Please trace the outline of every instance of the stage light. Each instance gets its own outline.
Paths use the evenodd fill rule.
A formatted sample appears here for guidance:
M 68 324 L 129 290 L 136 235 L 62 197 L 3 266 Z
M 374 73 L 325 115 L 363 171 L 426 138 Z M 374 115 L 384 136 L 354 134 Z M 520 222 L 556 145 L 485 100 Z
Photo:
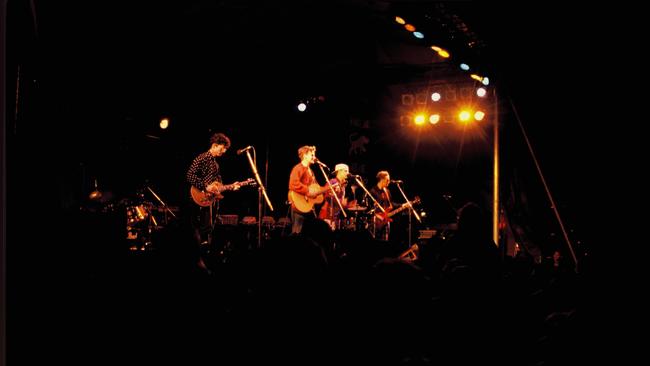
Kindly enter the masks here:
M 415 124 L 417 125 L 421 125 L 425 123 L 425 116 L 421 114 L 418 114 L 414 119 Z
M 413 25 L 409 24 L 404 25 L 405 29 L 409 31 L 409 32 L 413 32 L 417 30 L 416 29 Z
M 433 45 L 429 47 L 438 53 L 438 55 L 444 58 L 449 58 L 450 56 L 449 52 L 440 47 Z
M 413 31 L 413 35 L 417 38 L 422 39 L 424 38 L 424 35 L 420 32 L 416 32 L 418 31 L 414 32 Z
M 470 119 L 471 115 L 469 111 L 463 110 L 458 115 L 459 120 L 462 122 L 468 122 Z
M 438 114 L 431 114 L 429 118 L 429 122 L 432 124 L 436 124 L 440 122 L 440 115 Z
M 396 15 L 395 20 L 398 24 L 404 25 L 406 23 L 404 19 L 398 16 L 397 17 Z
M 487 90 L 484 88 L 482 87 L 480 87 L 476 89 L 476 95 L 479 97 L 485 97 L 487 94 Z
M 169 120 L 168 118 L 164 118 L 160 120 L 159 126 L 161 129 L 165 129 L 169 127 Z
M 307 105 L 304 103 L 300 103 L 297 107 L 297 108 L 300 112 L 304 112 L 307 108 Z
M 465 64 L 466 63 L 461 63 L 460 66 L 461 69 L 465 71 L 468 71 L 470 69 L 469 65 Z
M 432 101 L 436 102 L 440 100 L 441 98 L 441 94 L 437 92 L 435 92 L 431 94 L 431 97 Z
M 485 114 L 484 112 L 479 110 L 474 113 L 474 119 L 478 121 L 484 120 Z

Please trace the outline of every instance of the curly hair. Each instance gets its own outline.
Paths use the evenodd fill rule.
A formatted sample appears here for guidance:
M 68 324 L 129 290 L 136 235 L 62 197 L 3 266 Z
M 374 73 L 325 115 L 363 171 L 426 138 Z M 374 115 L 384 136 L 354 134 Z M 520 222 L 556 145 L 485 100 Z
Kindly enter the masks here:
M 223 145 L 227 149 L 229 148 L 231 144 L 230 140 L 225 134 L 221 133 L 215 133 L 211 136 L 210 140 L 211 146 L 212 144 Z

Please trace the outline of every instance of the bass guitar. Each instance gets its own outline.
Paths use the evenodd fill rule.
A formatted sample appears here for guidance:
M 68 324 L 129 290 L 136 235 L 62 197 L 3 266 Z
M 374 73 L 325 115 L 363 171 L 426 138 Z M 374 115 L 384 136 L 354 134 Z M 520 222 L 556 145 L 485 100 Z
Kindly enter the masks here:
M 414 200 L 406 202 L 402 204 L 398 207 L 390 211 L 384 212 L 375 212 L 375 228 L 378 230 L 382 228 L 388 223 L 392 221 L 391 217 L 410 207 L 411 206 L 416 205 L 420 203 L 420 198 L 416 196 Z

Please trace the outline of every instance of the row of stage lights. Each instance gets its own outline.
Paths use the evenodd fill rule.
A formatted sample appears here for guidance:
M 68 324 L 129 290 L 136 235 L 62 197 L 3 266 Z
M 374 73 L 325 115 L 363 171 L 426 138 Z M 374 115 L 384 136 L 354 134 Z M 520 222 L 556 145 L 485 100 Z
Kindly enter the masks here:
M 457 115 L 458 122 L 467 123 L 473 121 L 480 121 L 484 119 L 485 113 L 479 110 L 474 111 L 466 110 L 461 110 Z M 427 121 L 432 125 L 438 124 L 441 120 L 441 116 L 438 112 L 430 115 L 418 114 L 413 117 L 413 122 L 417 125 L 424 125 Z M 310 98 L 300 101 L 296 108 L 301 112 L 305 112 L 309 106 L 326 100 L 324 96 L 319 96 Z M 395 18 L 396 23 L 403 25 L 405 29 L 413 34 L 413 36 L 419 39 L 424 39 L 424 34 L 416 30 L 416 27 L 406 22 L 404 18 L 397 16 Z M 447 59 L 451 57 L 449 51 L 435 45 L 429 47 L 438 54 L 442 58 Z M 472 73 L 470 77 L 487 87 L 490 82 L 488 77 Z M 476 95 L 481 98 L 487 97 L 487 89 L 479 86 L 476 90 Z M 159 123 L 160 129 L 167 129 L 171 121 L 167 118 L 162 118 Z M 432 92 L 431 99 L 434 103 L 439 101 L 443 98 L 439 92 Z M 464 71 L 470 71 L 470 66 L 465 63 L 460 63 L 460 68 Z
M 409 123 L 413 123 L 418 126 L 421 126 L 426 124 L 435 125 L 439 124 L 442 120 L 442 115 L 439 113 L 433 113 L 429 114 L 425 113 L 419 113 L 414 116 L 403 116 L 401 122 L 404 123 L 407 119 Z M 475 110 L 463 109 L 455 114 L 457 121 L 463 124 L 468 124 L 475 121 L 483 121 L 486 115 L 482 110 Z
M 486 98 L 487 96 L 487 91 L 488 90 L 483 87 L 479 87 L 475 89 L 475 94 L 480 98 Z M 431 93 L 430 97 L 433 102 L 438 102 L 442 100 L 442 95 L 439 91 L 435 91 Z
M 412 117 L 403 116 L 401 122 L 404 123 L 406 118 L 417 126 L 430 125 L 438 125 L 442 120 L 442 115 L 439 113 L 416 113 Z M 455 113 L 455 120 L 462 124 L 468 124 L 475 121 L 483 121 L 486 115 L 484 111 L 468 109 L 463 108 Z M 483 86 L 475 89 L 477 97 L 482 98 L 486 98 L 488 93 L 485 87 L 489 85 L 490 81 L 488 77 L 479 75 L 475 73 L 470 73 L 470 78 L 481 83 Z M 421 39 L 425 38 L 424 34 L 416 30 L 415 26 L 406 22 L 404 18 L 397 16 L 395 18 L 396 23 L 404 26 L 405 30 L 412 33 L 414 37 Z M 448 59 L 452 56 L 449 51 L 435 45 L 429 47 L 439 55 L 442 59 Z M 442 97 L 441 93 L 437 92 L 433 92 L 430 96 L 431 100 L 435 103 L 441 101 Z M 470 66 L 462 61 L 459 65 L 460 69 L 464 71 L 470 71 Z
M 456 114 L 459 122 L 468 123 L 472 121 L 480 121 L 484 119 L 485 115 L 484 111 L 478 110 L 474 111 L 468 110 L 462 110 Z M 413 116 L 413 122 L 417 125 L 422 125 L 428 122 L 432 125 L 438 124 L 442 119 L 440 113 L 426 114 L 421 113 Z M 165 117 L 160 120 L 159 125 L 160 129 L 168 129 L 170 122 L 169 118 Z M 299 108 L 300 111 L 300 105 Z
M 424 39 L 425 37 L 423 33 L 416 30 L 416 28 L 414 25 L 407 23 L 405 19 L 399 16 L 395 16 L 395 22 L 399 24 L 404 26 L 405 30 L 412 33 L 414 37 L 420 39 Z M 451 55 L 448 50 L 446 50 L 441 47 L 435 45 L 431 45 L 430 48 L 438 54 L 441 58 L 448 59 L 452 56 Z M 482 76 L 471 72 L 470 77 L 473 79 L 481 83 L 485 86 L 488 86 L 490 82 L 489 78 L 486 76 Z M 466 63 L 463 62 L 458 65 L 464 71 L 470 71 L 470 66 Z
M 468 77 L 482 84 L 484 86 L 476 88 L 476 95 L 481 98 L 486 98 L 488 89 L 484 88 L 490 84 L 489 78 L 475 73 L 470 73 Z M 403 25 L 405 29 L 413 34 L 413 36 L 419 39 L 424 39 L 425 37 L 423 33 L 416 30 L 415 26 L 406 22 L 404 18 L 397 16 L 395 18 L 396 23 Z M 320 96 L 305 99 L 300 101 L 296 107 L 301 112 L 305 112 L 311 104 L 324 101 L 324 97 Z M 446 50 L 436 45 L 432 45 L 429 47 L 441 57 L 448 60 L 452 55 Z M 481 111 L 476 111 L 475 113 L 474 120 L 480 121 L 484 118 L 485 113 Z M 435 92 L 431 94 L 432 101 L 436 102 L 440 101 L 442 97 L 440 93 Z M 460 69 L 464 71 L 470 71 L 471 67 L 467 63 L 461 62 L 459 65 Z M 431 124 L 436 124 L 440 119 L 439 115 L 431 115 L 429 119 Z M 459 120 L 463 120 L 464 113 L 465 112 L 459 112 Z M 424 124 L 422 123 L 418 123 L 416 120 L 416 124 Z
M 483 121 L 487 113 L 479 109 L 467 108 L 462 108 L 454 114 L 458 122 L 465 124 L 475 121 Z M 441 113 L 417 113 L 411 118 L 414 124 L 420 126 L 426 124 L 427 122 L 432 125 L 436 125 L 442 121 L 442 117 Z M 441 101 L 442 97 L 441 93 L 437 92 L 431 93 L 430 98 L 434 103 L 433 105 Z M 480 98 L 485 98 L 487 95 L 487 90 L 482 87 L 476 88 L 476 95 Z

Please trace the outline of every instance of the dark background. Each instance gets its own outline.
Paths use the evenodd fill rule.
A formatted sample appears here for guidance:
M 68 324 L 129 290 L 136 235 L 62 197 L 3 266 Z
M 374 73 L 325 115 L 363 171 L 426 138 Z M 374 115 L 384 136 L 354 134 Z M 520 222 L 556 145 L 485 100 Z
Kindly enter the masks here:
M 606 243 L 601 236 L 622 230 L 613 220 L 627 217 L 609 206 L 624 199 L 610 182 L 624 180 L 618 173 L 630 160 L 612 157 L 619 140 L 612 126 L 622 125 L 622 114 L 608 112 L 624 90 L 603 88 L 619 75 L 613 61 L 627 58 L 628 33 L 615 28 L 611 20 L 635 11 L 609 5 L 569 8 L 555 4 L 492 5 L 469 2 L 387 1 L 306 1 L 298 4 L 254 1 L 217 1 L 139 2 L 130 1 L 53 2 L 35 1 L 8 1 L 6 51 L 7 263 L 11 337 L 18 355 L 48 359 L 52 354 L 35 352 L 33 345 L 47 345 L 65 361 L 68 349 L 60 331 L 71 324 L 75 335 L 70 338 L 91 346 L 104 329 L 116 328 L 150 309 L 172 310 L 165 291 L 150 299 L 147 295 L 154 276 L 137 259 L 114 261 L 118 247 L 107 248 L 124 237 L 122 217 L 83 216 L 98 207 L 87 199 L 96 182 L 108 205 L 131 200 L 148 185 L 171 206 L 183 206 L 189 197 L 184 173 L 195 155 L 207 149 L 211 132 L 226 132 L 233 145 L 220 162 L 225 183 L 252 176 L 245 156 L 235 151 L 250 144 L 256 148 L 257 163 L 278 217 L 287 215 L 286 194 L 290 168 L 298 162 L 297 148 L 316 144 L 319 158 L 331 167 L 343 161 L 372 184 L 377 170 L 390 170 L 392 178 L 404 180 L 407 195 L 420 197 L 428 216 L 418 229 L 454 222 L 457 208 L 470 199 L 491 210 L 492 125 L 498 120 L 501 132 L 502 201 L 508 216 L 517 217 L 544 254 L 566 246 L 531 152 L 531 147 L 570 237 L 580 255 Z M 487 121 L 464 131 L 451 123 L 419 129 L 401 122 L 403 94 L 417 93 L 424 86 L 462 87 L 471 82 L 456 66 L 463 60 L 491 79 Z M 226 192 L 221 213 L 257 216 L 258 191 L 245 187 L 238 192 Z M 159 329 L 144 323 L 143 337 L 136 334 L 120 338 L 119 356 Z M 424 32 L 425 40 L 417 40 L 392 20 L 398 14 Z M 452 57 L 448 62 L 431 53 L 430 43 L 449 49 Z M 367 136 L 366 152 L 351 155 L 352 141 Z M 117 304 L 127 321 L 113 324 L 109 314 Z M 173 272 L 154 282 L 166 291 L 167 281 L 174 283 Z M 157 126 L 161 117 L 171 118 L 170 128 L 162 132 Z M 300 114 L 295 107 L 299 101 L 310 101 L 309 110 Z M 186 295 L 183 282 L 172 293 Z M 145 190 L 145 200 L 155 201 Z
M 432 224 L 453 221 L 455 215 L 441 196 L 449 193 L 456 207 L 468 200 L 479 201 L 489 209 L 491 189 L 491 125 L 496 102 L 502 129 L 503 188 L 515 174 L 525 177 L 529 200 L 540 208 L 545 225 L 555 220 L 511 106 L 515 106 L 551 191 L 571 227 L 579 226 L 588 198 L 584 197 L 594 142 L 585 136 L 595 121 L 587 106 L 599 103 L 590 74 L 578 70 L 590 61 L 599 25 L 583 16 L 581 11 L 542 5 L 529 7 L 509 5 L 508 9 L 468 2 L 332 2 L 310 1 L 299 4 L 270 4 L 255 1 L 183 2 L 172 4 L 117 2 L 92 4 L 11 2 L 8 11 L 8 86 L 13 86 L 20 66 L 19 96 L 9 88 L 9 106 L 16 107 L 9 128 L 10 159 L 32 155 L 37 161 L 36 171 L 15 164 L 15 170 L 35 174 L 30 183 L 45 175 L 52 204 L 65 209 L 82 205 L 97 179 L 100 190 L 111 191 L 116 199 L 128 197 L 147 184 L 171 205 L 179 205 L 187 198 L 183 175 L 193 156 L 206 149 L 210 132 L 223 131 L 232 138 L 233 146 L 222 162 L 225 182 L 245 179 L 251 174 L 244 155 L 236 156 L 236 149 L 249 145 L 256 146 L 259 167 L 279 217 L 286 214 L 284 200 L 289 170 L 297 162 L 296 149 L 305 144 L 317 144 L 319 158 L 331 166 L 344 161 L 373 183 L 376 171 L 387 168 L 395 179 L 404 179 L 408 195 L 421 195 Z M 488 120 L 479 131 L 457 131 L 449 124 L 417 133 L 414 128 L 399 124 L 401 96 L 423 85 L 473 85 L 456 67 L 463 59 L 491 79 Z M 246 189 L 223 201 L 223 212 L 257 215 L 257 193 Z M 392 21 L 395 14 L 406 18 L 425 34 L 425 40 L 417 40 Z M 349 156 L 351 140 L 363 134 L 370 138 L 366 154 Z M 446 63 L 427 48 L 430 43 L 448 48 L 453 56 Z M 171 118 L 171 128 L 162 132 L 156 125 L 162 116 Z M 308 112 L 298 113 L 295 106 L 302 100 L 312 101 Z

